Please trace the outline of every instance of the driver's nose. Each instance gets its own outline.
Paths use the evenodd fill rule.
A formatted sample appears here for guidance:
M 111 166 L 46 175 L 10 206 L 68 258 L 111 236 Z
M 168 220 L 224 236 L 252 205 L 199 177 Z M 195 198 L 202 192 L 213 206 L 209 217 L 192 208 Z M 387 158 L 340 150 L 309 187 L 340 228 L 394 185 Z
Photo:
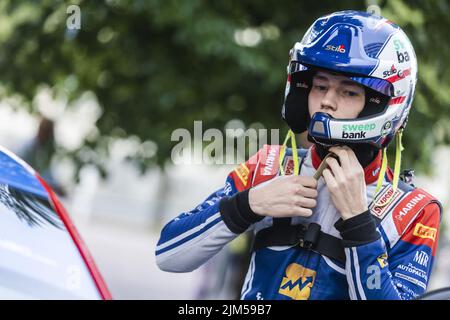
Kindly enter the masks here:
M 321 105 L 321 111 L 327 112 L 328 113 L 330 111 L 335 112 L 337 109 L 337 100 L 336 102 L 337 97 L 337 93 L 332 89 L 328 89 L 325 95 L 324 95 L 320 105 Z

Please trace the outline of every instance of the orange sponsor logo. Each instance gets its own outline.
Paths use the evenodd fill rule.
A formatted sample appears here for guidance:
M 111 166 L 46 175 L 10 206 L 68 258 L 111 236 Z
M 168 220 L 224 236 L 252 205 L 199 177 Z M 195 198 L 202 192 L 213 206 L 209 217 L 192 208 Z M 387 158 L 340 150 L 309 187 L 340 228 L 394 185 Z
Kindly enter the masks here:
M 414 229 L 413 235 L 421 238 L 428 239 L 435 241 L 437 230 L 436 228 L 429 227 L 419 223 L 417 223 Z
M 245 164 L 241 164 L 240 166 L 235 169 L 235 171 L 237 175 L 241 181 L 244 186 L 246 186 L 248 181 L 249 176 L 249 172 L 250 172 L 248 168 Z

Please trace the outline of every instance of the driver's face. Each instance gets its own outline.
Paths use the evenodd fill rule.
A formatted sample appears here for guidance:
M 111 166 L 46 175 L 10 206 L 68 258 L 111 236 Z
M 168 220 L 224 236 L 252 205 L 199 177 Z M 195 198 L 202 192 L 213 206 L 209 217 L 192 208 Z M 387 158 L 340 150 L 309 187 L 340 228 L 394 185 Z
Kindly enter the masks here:
M 352 119 L 356 118 L 363 108 L 365 103 L 365 92 L 363 87 L 357 83 L 352 81 L 346 77 L 341 75 L 337 75 L 322 71 L 319 71 L 313 78 L 311 90 L 308 99 L 309 111 L 311 116 L 317 112 L 323 112 L 328 114 L 337 119 Z

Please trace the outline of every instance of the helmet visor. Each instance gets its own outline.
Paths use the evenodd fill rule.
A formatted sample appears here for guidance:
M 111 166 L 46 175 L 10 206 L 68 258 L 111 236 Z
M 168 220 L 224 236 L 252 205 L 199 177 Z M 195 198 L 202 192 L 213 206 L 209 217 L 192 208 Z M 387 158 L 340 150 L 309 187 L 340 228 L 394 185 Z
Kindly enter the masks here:
M 394 96 L 393 87 L 389 81 L 382 79 L 370 77 L 360 77 L 352 75 L 348 75 L 348 78 L 366 87 L 368 87 L 387 96 L 391 97 Z M 297 72 L 306 71 L 310 69 L 319 69 L 316 67 L 312 66 L 312 68 L 305 65 L 297 61 L 291 61 L 288 71 L 291 75 Z M 331 70 L 330 71 L 335 73 L 337 71 Z M 323 68 L 327 71 L 328 69 Z M 337 72 L 340 73 L 345 74 L 341 72 Z
M 352 80 L 362 85 L 370 88 L 387 96 L 393 97 L 392 96 L 394 95 L 393 91 L 393 87 L 391 83 L 386 80 L 382 79 L 367 77 L 348 77 Z

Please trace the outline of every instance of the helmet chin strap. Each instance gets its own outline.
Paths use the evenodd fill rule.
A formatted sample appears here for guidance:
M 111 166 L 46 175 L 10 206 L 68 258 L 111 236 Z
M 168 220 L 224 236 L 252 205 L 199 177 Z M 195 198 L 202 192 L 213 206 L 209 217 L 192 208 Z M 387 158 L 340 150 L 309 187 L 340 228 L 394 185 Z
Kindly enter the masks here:
M 323 141 L 319 141 L 313 137 L 311 137 L 313 142 L 315 143 L 317 152 L 320 158 L 324 159 L 329 152 L 329 148 L 333 146 L 345 145 L 350 148 L 354 151 L 357 158 L 362 167 L 365 167 L 371 163 L 376 157 L 378 153 L 378 148 L 368 144 L 350 144 L 352 143 L 347 144 L 341 143 L 337 144 L 331 143 L 327 143 Z
M 314 143 L 315 144 L 317 145 L 315 146 L 320 146 L 324 148 L 325 149 L 327 149 L 335 145 L 333 144 L 328 144 L 324 142 L 320 141 L 319 141 L 313 137 L 308 134 L 308 138 L 310 138 L 310 141 Z

